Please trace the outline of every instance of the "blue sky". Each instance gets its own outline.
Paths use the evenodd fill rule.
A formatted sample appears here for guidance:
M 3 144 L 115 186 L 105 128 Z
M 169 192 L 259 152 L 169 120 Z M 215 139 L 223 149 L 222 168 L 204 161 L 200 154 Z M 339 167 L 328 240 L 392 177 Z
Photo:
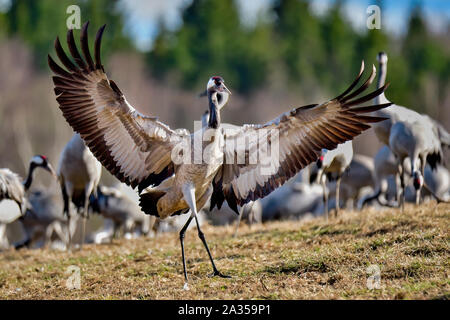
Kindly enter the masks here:
M 180 13 L 192 0 L 121 0 L 119 8 L 124 11 L 128 18 L 126 26 L 128 32 L 134 37 L 139 48 L 144 49 L 150 48 L 153 41 L 158 32 L 157 27 L 158 22 L 161 18 L 170 28 L 177 28 L 181 23 Z M 410 10 L 418 0 L 413 0 L 409 1 L 405 0 L 387 0 L 383 1 L 382 16 L 382 27 L 395 34 L 400 35 L 404 32 L 407 25 Z M 441 32 L 447 29 L 450 19 L 450 0 L 420 0 L 424 9 L 424 14 L 432 31 Z M 360 29 L 365 28 L 367 15 L 365 9 L 376 1 L 372 0 L 347 0 L 345 3 L 344 11 L 352 25 L 356 28 Z M 265 10 L 271 6 L 273 0 L 236 0 L 240 10 L 243 20 L 251 24 L 259 14 L 264 14 Z M 313 0 L 312 7 L 317 14 L 322 14 L 337 0 Z

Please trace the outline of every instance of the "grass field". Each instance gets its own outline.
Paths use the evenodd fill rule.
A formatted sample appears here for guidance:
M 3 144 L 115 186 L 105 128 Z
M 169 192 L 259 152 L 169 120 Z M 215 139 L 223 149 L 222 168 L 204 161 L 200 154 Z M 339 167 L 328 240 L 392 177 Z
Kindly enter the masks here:
M 246 225 L 242 225 L 238 238 L 233 238 L 234 227 L 219 227 L 205 226 L 204 231 L 219 269 L 224 273 L 231 275 L 232 279 L 210 278 L 211 266 L 206 253 L 194 229 L 188 231 L 186 239 L 187 262 L 190 279 L 190 291 L 184 291 L 178 234 L 164 234 L 157 237 L 134 240 L 117 240 L 107 245 L 86 245 L 82 251 L 66 252 L 43 250 L 4 251 L 0 253 L 0 299 L 7 299 L 448 299 L 450 295 L 450 250 L 449 245 L 450 205 L 431 202 L 418 207 L 407 206 L 403 215 L 396 209 L 388 209 L 381 211 L 370 209 L 360 212 L 344 212 L 336 219 L 324 220 L 272 222 L 250 228 Z M 68 266 L 80 267 L 80 289 L 69 290 L 66 286 Z M 368 268 L 375 264 L 380 270 L 380 289 L 367 289 Z

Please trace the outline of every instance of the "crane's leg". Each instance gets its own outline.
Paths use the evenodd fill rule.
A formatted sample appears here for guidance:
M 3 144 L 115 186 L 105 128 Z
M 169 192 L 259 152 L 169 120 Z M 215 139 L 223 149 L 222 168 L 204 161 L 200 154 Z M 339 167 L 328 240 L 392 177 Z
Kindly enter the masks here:
M 339 213 L 340 205 L 340 191 L 341 175 L 338 175 L 336 185 L 336 206 L 335 217 L 337 217 Z
M 45 229 L 45 234 L 43 248 L 49 247 L 48 246 L 51 242 L 51 238 L 53 234 L 54 228 L 54 223 L 50 223 Z
M 155 218 L 153 221 L 153 226 L 152 224 L 151 230 L 153 231 L 155 239 L 158 235 L 158 230 L 160 226 L 160 219 Z
M 420 170 L 422 177 L 422 184 L 419 189 L 417 194 L 416 195 L 416 204 L 419 204 L 420 202 L 421 191 L 423 187 L 424 184 L 425 186 L 425 174 L 426 158 L 426 157 L 422 155 L 419 157 L 420 161 Z
M 396 195 L 397 207 L 400 207 L 401 205 L 401 194 L 402 190 L 401 183 L 401 167 L 399 167 L 397 174 L 396 173 L 395 177 Z
M 30 225 L 23 220 L 23 217 L 19 218 L 20 222 L 21 220 L 22 225 L 25 235 L 25 240 L 24 240 L 19 243 L 14 244 L 15 249 L 18 250 L 28 246 L 28 248 L 31 246 L 32 240 L 33 226 Z
M 419 205 L 420 203 L 420 196 L 421 188 L 420 188 L 416 190 L 415 195 L 415 201 L 416 205 Z
M 113 239 L 118 238 L 119 235 L 120 223 L 113 222 L 113 232 L 110 243 L 114 242 L 113 241 Z
M 240 211 L 238 219 L 236 224 L 235 231 L 233 237 L 236 237 L 238 232 L 239 226 L 243 216 L 244 212 L 246 211 L 248 212 L 248 216 L 249 228 L 251 228 L 252 223 L 254 219 L 253 209 L 254 203 L 255 202 L 251 201 L 243 206 L 242 207 Z
M 254 222 L 255 224 L 257 218 L 256 218 L 254 210 L 254 206 L 255 202 L 253 201 L 251 201 L 247 206 L 249 210 L 248 212 L 249 216 L 248 218 L 249 224 L 249 225 L 250 230 Z
M 63 231 L 61 224 L 59 221 L 57 221 L 53 224 L 54 230 L 57 235 L 61 240 L 62 241 L 66 243 L 66 238 Z
M 81 237 L 80 250 L 81 250 L 85 240 L 86 229 L 87 217 L 83 214 L 82 220 L 83 218 L 82 225 L 82 230 Z
M 188 284 L 188 280 L 187 273 L 185 256 L 184 241 L 185 233 L 191 222 L 193 218 L 192 213 L 183 227 L 180 231 L 180 234 L 179 234 L 182 252 L 183 271 L 184 273 L 185 280 L 184 289 L 187 290 L 189 289 Z
M 236 224 L 235 231 L 233 235 L 233 237 L 236 237 L 238 232 L 238 230 L 242 217 L 244 213 L 245 206 L 246 205 L 242 206 L 238 216 L 238 219 Z
M 2 247 L 6 242 L 6 234 L 5 236 L 6 230 L 6 224 L 0 223 L 0 248 L 2 248 Z
M 61 190 L 63 197 L 64 204 L 63 215 L 67 215 L 67 226 L 68 242 L 66 243 L 69 253 L 72 249 L 72 234 L 71 230 L 72 208 L 71 204 L 72 200 L 73 188 L 72 184 L 63 182 L 61 184 Z
M 212 276 L 218 276 L 224 278 L 230 278 L 230 276 L 224 275 L 220 272 L 218 270 L 216 267 L 208 246 L 203 232 L 202 231 L 198 220 L 196 204 L 195 199 L 195 190 L 192 185 L 188 185 L 183 188 L 183 195 L 186 201 L 191 209 L 191 217 L 195 218 L 199 237 L 204 245 L 210 259 L 213 268 L 213 272 Z
M 399 198 L 401 210 L 402 214 L 404 212 L 405 196 L 405 173 L 401 164 L 399 164 L 398 171 L 399 169 L 400 183 L 400 200 Z
M 8 238 L 6 234 L 6 230 L 7 226 L 5 223 L 0 223 L 0 249 L 5 248 L 3 249 L 7 249 L 9 247 L 9 243 Z
M 321 176 L 320 180 L 322 184 L 323 191 L 323 195 L 324 209 L 326 217 L 326 221 L 328 222 L 328 197 L 326 185 L 326 178 L 324 174 L 323 176 Z
M 85 187 L 85 193 L 83 211 L 83 216 L 82 214 L 83 220 L 82 232 L 80 248 L 81 250 L 83 245 L 84 245 L 86 233 L 86 228 L 87 220 L 89 216 L 88 208 L 89 204 L 89 198 L 91 194 L 94 190 L 94 184 L 91 180 Z

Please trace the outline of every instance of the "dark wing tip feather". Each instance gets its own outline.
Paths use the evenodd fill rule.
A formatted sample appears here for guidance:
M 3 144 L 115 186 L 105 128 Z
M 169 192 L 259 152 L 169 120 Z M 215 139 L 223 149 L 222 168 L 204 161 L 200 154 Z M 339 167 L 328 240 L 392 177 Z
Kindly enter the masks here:
M 389 83 L 386 84 L 372 92 L 362 97 L 358 98 L 354 100 L 345 102 L 345 106 L 349 107 L 351 106 L 360 104 L 370 100 L 376 97 L 385 91 L 389 85 Z
M 54 45 L 55 46 L 55 50 L 59 59 L 67 69 L 71 71 L 76 72 L 78 71 L 78 69 L 67 56 L 60 42 L 59 37 L 56 37 Z
M 339 100 L 341 99 L 351 91 L 358 83 L 364 71 L 365 65 L 364 60 L 362 60 L 360 70 L 356 78 L 348 88 L 340 95 L 333 99 L 334 100 Z
M 49 54 L 48 57 L 48 64 L 50 68 L 54 73 L 67 78 L 72 78 L 71 74 L 69 73 L 58 65 Z
M 97 32 L 95 42 L 95 55 L 96 69 L 103 69 L 103 67 L 101 61 L 101 54 L 100 56 L 101 48 L 101 42 L 104 30 L 106 28 L 106 24 L 99 28 L 99 29 Z
M 69 49 L 70 52 L 73 58 L 79 67 L 84 70 L 87 70 L 87 67 L 79 52 L 75 43 L 73 32 L 73 29 L 69 29 L 67 33 L 67 41 Z
M 88 33 L 89 21 L 88 21 L 86 22 L 85 22 L 82 28 L 80 39 L 83 55 L 89 67 L 90 71 L 96 70 L 89 50 L 88 39 Z
M 352 98 L 357 96 L 364 91 L 370 86 L 374 79 L 376 75 L 376 69 L 374 65 L 372 65 L 372 69 L 370 74 L 367 80 L 357 89 L 351 93 L 342 97 L 340 101 L 344 103 Z
M 117 85 L 113 80 L 110 80 L 109 83 L 114 92 L 116 92 L 119 96 L 123 96 L 123 94 Z

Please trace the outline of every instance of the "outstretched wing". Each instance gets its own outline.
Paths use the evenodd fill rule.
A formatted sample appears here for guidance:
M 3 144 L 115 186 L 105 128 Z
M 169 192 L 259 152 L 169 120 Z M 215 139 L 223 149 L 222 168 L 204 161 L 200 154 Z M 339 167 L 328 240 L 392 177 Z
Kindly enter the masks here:
M 48 62 L 52 71 L 56 74 L 53 78 L 57 100 L 65 118 L 75 131 L 79 133 L 96 158 L 114 175 L 121 181 L 141 190 L 150 185 L 157 185 L 166 178 L 173 174 L 173 164 L 170 157 L 172 148 L 182 137 L 182 133 L 173 131 L 155 118 L 142 115 L 129 104 L 116 84 L 108 78 L 101 63 L 100 54 L 101 39 L 105 26 L 98 30 L 95 42 L 95 63 L 90 55 L 88 44 L 88 23 L 84 23 L 80 39 L 83 59 L 75 44 L 72 30 L 68 31 L 67 38 L 68 46 L 74 62 L 69 59 L 62 48 L 58 37 L 55 42 L 55 48 L 59 59 L 67 70 L 59 66 L 49 55 Z
M 224 200 L 237 212 L 237 206 L 264 197 L 283 184 L 302 169 L 318 158 L 322 149 L 334 149 L 339 144 L 352 139 L 371 126 L 367 124 L 385 120 L 385 118 L 366 116 L 364 114 L 389 106 L 390 103 L 371 106 L 354 107 L 374 98 L 386 89 L 386 85 L 360 98 L 355 98 L 369 87 L 375 77 L 375 66 L 367 80 L 357 89 L 352 91 L 358 83 L 364 70 L 364 62 L 356 79 L 347 90 L 337 97 L 320 105 L 315 104 L 296 108 L 263 125 L 245 125 L 235 132 L 225 132 L 224 164 L 213 181 L 214 190 L 211 200 L 211 209 L 216 205 L 220 208 Z M 279 146 L 273 150 L 276 154 L 270 153 L 271 146 Z

